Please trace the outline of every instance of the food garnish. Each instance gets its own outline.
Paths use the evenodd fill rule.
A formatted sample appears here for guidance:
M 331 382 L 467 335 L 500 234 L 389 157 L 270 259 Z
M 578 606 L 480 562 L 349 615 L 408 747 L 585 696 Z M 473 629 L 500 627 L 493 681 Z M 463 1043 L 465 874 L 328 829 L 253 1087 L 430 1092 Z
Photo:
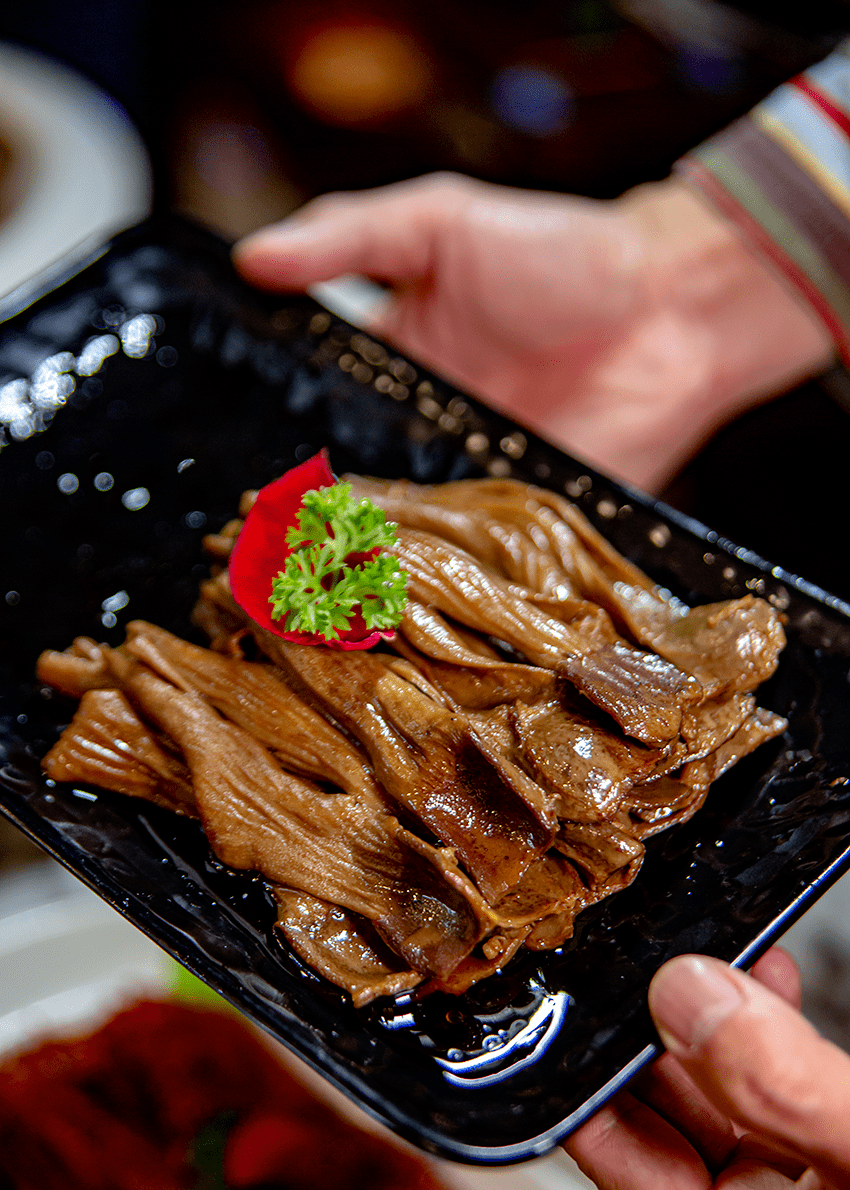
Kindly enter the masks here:
M 390 551 L 396 542 L 395 526 L 387 521 L 386 514 L 366 497 L 353 498 L 351 483 L 338 483 L 331 470 L 326 450 L 321 452 L 260 491 L 234 548 L 230 564 L 231 590 L 236 601 L 254 620 L 276 635 L 297 644 L 320 644 L 345 649 L 365 649 L 392 637 L 407 604 L 406 574 Z

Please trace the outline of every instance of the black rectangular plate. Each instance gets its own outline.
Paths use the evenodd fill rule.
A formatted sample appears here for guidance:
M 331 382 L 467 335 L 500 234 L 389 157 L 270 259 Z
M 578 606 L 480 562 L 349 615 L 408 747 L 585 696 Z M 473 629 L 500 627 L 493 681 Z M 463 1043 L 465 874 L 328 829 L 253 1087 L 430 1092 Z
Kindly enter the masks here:
M 0 458 L 0 494 L 5 512 L 0 587 L 0 807 L 8 817 L 154 940 L 392 1129 L 431 1152 L 468 1162 L 504 1164 L 550 1150 L 654 1055 L 654 1036 L 645 1006 L 646 986 L 659 964 L 677 953 L 699 951 L 747 966 L 850 864 L 850 622 L 846 606 L 636 492 L 624 489 L 328 314 L 307 297 L 274 299 L 252 292 L 233 275 L 225 245 L 193 226 L 169 219 L 149 222 L 121 236 L 5 322 L 0 331 L 0 416 L 11 422 Z M 643 870 L 633 886 L 581 915 L 575 937 L 558 952 L 519 955 L 504 972 L 460 996 L 403 997 L 354 1011 L 346 995 L 303 967 L 273 935 L 274 910 L 260 880 L 216 863 L 197 825 L 123 796 L 51 784 L 41 776 L 39 760 L 71 715 L 71 704 L 40 689 L 33 675 L 37 653 L 83 634 L 119 643 L 126 619 L 142 617 L 194 638 L 187 619 L 206 566 L 200 539 L 233 516 L 241 491 L 267 482 L 325 444 L 335 469 L 432 481 L 507 474 L 568 493 L 619 548 L 672 593 L 694 604 L 756 591 L 786 611 L 789 646 L 760 701 L 789 718 L 789 731 L 720 779 L 697 818 L 651 841 Z

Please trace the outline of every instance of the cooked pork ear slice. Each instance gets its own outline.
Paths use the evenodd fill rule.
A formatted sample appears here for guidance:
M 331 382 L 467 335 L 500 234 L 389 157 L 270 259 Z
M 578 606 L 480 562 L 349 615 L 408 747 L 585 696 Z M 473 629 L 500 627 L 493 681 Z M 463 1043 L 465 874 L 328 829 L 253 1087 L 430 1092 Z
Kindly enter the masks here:
M 542 919 L 531 928 L 524 942 L 526 948 L 533 951 L 540 951 L 556 949 L 573 936 L 576 917 L 580 911 L 592 902 L 586 900 L 579 902 L 574 910 L 566 910 L 552 914 Z
M 764 743 L 782 734 L 788 726 L 787 719 L 765 708 L 756 707 L 739 728 L 712 752 L 703 758 L 686 763 L 682 769 L 682 779 L 693 787 L 707 788 L 732 766 Z
M 277 925 L 292 949 L 307 965 L 333 983 L 349 992 L 355 1007 L 359 1008 L 382 996 L 399 994 L 423 982 L 423 974 L 405 968 L 402 962 L 382 941 L 367 920 L 349 911 L 294 890 L 272 885 L 271 891 L 278 906 Z
M 386 668 L 414 686 L 423 694 L 433 701 L 444 707 L 451 707 L 452 703 L 441 690 L 431 683 L 425 675 L 406 656 L 383 653 L 374 653 L 375 658 Z
M 752 716 L 756 706 L 753 694 L 736 694 L 708 701 L 696 707 L 686 709 L 682 719 L 681 734 L 686 750 L 683 762 L 700 759 L 708 755 L 733 736 L 746 720 Z
M 267 879 L 359 913 L 371 921 L 384 940 L 414 969 L 443 976 L 451 972 L 494 923 L 491 914 L 469 881 L 459 872 L 452 856 L 430 846 L 402 828 L 395 818 L 382 814 L 352 795 L 329 793 L 282 770 L 265 747 L 240 728 L 223 720 L 199 695 L 178 690 L 139 664 L 124 673 L 121 684 L 143 713 L 178 744 L 189 767 L 202 824 L 215 854 L 231 867 L 260 871 Z
M 739 599 L 691 608 L 665 597 L 648 584 L 648 580 L 622 559 L 612 564 L 609 545 L 608 573 L 592 559 L 584 558 L 581 567 L 583 575 L 582 593 L 605 608 L 621 631 L 640 645 L 657 653 L 699 681 L 708 699 L 730 692 L 753 690 L 775 672 L 785 639 L 781 616 L 767 601 L 749 594 Z
M 245 626 L 246 620 L 245 615 L 233 599 L 230 589 L 228 572 L 225 570 L 200 584 L 199 597 L 191 613 L 191 622 L 209 638 L 214 649 L 221 642 L 226 640 Z
M 462 666 L 467 665 L 476 667 L 487 666 L 498 667 L 504 663 L 504 658 L 494 647 L 477 634 L 449 621 L 433 608 L 410 598 L 399 626 L 400 633 L 421 653 L 431 658 Z
M 620 629 L 638 644 L 659 654 L 699 681 L 707 698 L 716 698 L 724 693 L 753 690 L 775 672 L 779 655 L 786 642 L 780 614 L 769 603 L 750 594 L 738 599 L 690 608 L 661 595 L 647 577 L 626 561 L 585 522 L 584 544 L 593 543 L 596 557 L 585 557 L 581 564 L 582 580 L 579 584 L 582 593 L 606 609 Z M 576 525 L 583 517 L 573 508 L 568 514 Z
M 627 795 L 624 804 L 638 824 L 635 833 L 643 839 L 676 823 L 687 821 L 702 805 L 713 782 L 740 760 L 762 744 L 782 734 L 788 725 L 787 720 L 771 711 L 756 707 L 735 732 L 707 756 L 684 764 L 678 777 L 668 776 L 635 788 Z
M 65 652 L 46 650 L 38 658 L 36 669 L 38 680 L 70 697 L 79 698 L 88 690 L 108 688 L 115 685 L 104 658 L 103 647 L 89 637 L 78 637 Z
M 736 600 L 695 607 L 683 615 L 671 617 L 663 628 L 647 629 L 643 635 L 644 643 L 685 671 L 694 675 L 706 691 L 706 697 L 715 698 L 724 693 L 752 691 L 775 672 L 786 638 L 779 613 L 765 600 L 748 595 Z
M 566 654 L 586 652 L 590 647 L 581 634 L 564 622 L 547 615 L 512 590 L 510 584 L 495 572 L 487 569 L 468 553 L 432 535 L 409 529 L 400 529 L 393 552 L 408 575 L 408 590 L 411 598 L 448 616 L 466 626 L 505 642 L 534 664 L 553 669 Z
M 586 764 L 580 755 L 560 757 L 561 763 L 549 763 L 548 746 L 534 731 L 537 708 L 523 708 L 521 704 L 506 704 L 489 709 L 468 711 L 467 716 L 477 738 L 491 755 L 499 757 L 503 766 L 510 769 L 518 783 L 525 782 L 535 785 L 542 793 L 556 818 L 573 817 L 579 820 L 600 821 L 613 813 L 631 783 L 621 774 L 612 785 L 603 771 L 592 764 Z M 565 727 L 562 737 L 570 731 L 569 725 L 558 724 L 556 728 Z M 598 741 L 604 750 L 604 731 Z M 570 736 L 575 741 L 575 731 Z
M 696 677 L 711 698 L 725 691 L 751 691 L 775 671 L 785 640 L 781 615 L 766 601 L 749 594 L 739 599 L 689 609 L 676 601 L 666 598 L 641 570 L 625 559 L 587 520 L 578 508 L 550 492 L 541 497 L 569 523 L 587 552 L 592 568 L 584 569 L 584 581 L 576 582 L 580 592 L 605 607 L 618 621 L 622 620 L 633 638 Z
M 185 765 L 165 748 L 154 731 L 145 725 L 125 696 L 116 689 L 98 689 L 85 692 L 70 724 L 41 762 L 47 776 L 57 781 L 97 785 L 106 789 L 142 798 L 187 815 L 196 816 L 197 812 L 189 772 Z
M 508 722 L 515 736 L 514 752 L 524 770 L 536 781 L 557 794 L 557 817 L 578 822 L 600 822 L 609 820 L 616 812 L 628 790 L 645 779 L 658 764 L 661 753 L 606 727 L 574 706 L 555 699 L 532 706 L 517 702 L 509 709 Z
M 528 789 L 517 790 L 490 757 L 484 755 L 464 717 L 447 710 L 390 670 L 368 652 L 346 652 L 294 645 L 261 631 L 257 634 L 261 647 L 287 668 L 322 706 L 366 748 L 379 783 L 393 799 L 443 843 L 455 849 L 459 859 L 491 904 L 516 884 L 533 860 L 547 848 L 556 824 L 544 805 L 530 806 L 524 799 Z M 533 786 L 531 794 L 542 799 L 542 792 Z
M 465 709 L 484 709 L 521 699 L 529 703 L 553 695 L 556 685 L 554 671 L 535 666 L 507 662 L 492 649 L 489 655 L 478 655 L 465 645 L 470 634 L 457 631 L 436 613 L 419 605 L 408 620 L 409 606 L 399 632 L 393 642 L 393 647 L 419 670 L 444 695 L 451 705 Z M 415 616 L 420 628 L 425 621 L 440 621 L 444 627 L 443 639 L 453 637 L 457 648 L 443 650 L 440 644 L 433 645 L 419 630 L 407 631 Z M 436 652 L 454 653 L 454 656 L 435 657 Z M 425 645 L 425 653 L 414 644 L 414 639 Z
M 555 949 L 573 935 L 575 919 L 581 910 L 628 886 L 638 874 L 644 857 L 644 846 L 626 831 L 611 823 L 564 823 L 555 841 L 555 847 L 583 876 L 582 892 L 571 909 L 563 909 L 543 918 L 532 927 L 525 942 L 527 948 L 533 950 Z M 624 816 L 617 816 L 626 826 L 630 825 Z
M 236 539 L 243 526 L 244 522 L 241 518 L 233 518 L 225 524 L 218 533 L 205 535 L 202 542 L 205 552 L 216 558 L 226 561 L 230 554 Z
M 357 793 L 380 804 L 385 802 L 362 750 L 292 690 L 277 667 L 234 658 L 188 643 L 160 628 L 140 620 L 128 623 L 126 651 L 181 689 L 197 691 L 230 720 L 246 730 L 277 754 L 284 768 L 313 779 L 332 783 L 349 793 Z
M 501 971 L 522 947 L 531 927 L 523 926 L 515 929 L 507 928 L 496 930 L 448 976 L 431 980 L 424 988 L 424 992 L 442 991 L 452 995 L 461 995 L 475 984 Z
M 684 709 L 703 700 L 703 691 L 696 679 L 655 654 L 638 652 L 622 643 L 603 646 L 590 654 L 566 656 L 558 666 L 558 672 L 592 703 L 610 715 L 627 735 L 649 746 L 659 747 L 679 736 Z
M 576 906 L 580 906 L 586 889 L 574 867 L 556 852 L 549 852 L 534 863 L 517 886 L 493 907 L 501 927 L 516 929 L 520 927 L 533 925 L 544 917 L 569 910 L 577 911 Z
M 583 875 L 592 900 L 630 884 L 641 867 L 644 855 L 643 844 L 631 836 L 627 817 L 619 815 L 616 823 L 563 823 L 554 843 L 555 848 L 570 860 Z
M 643 785 L 635 787 L 624 800 L 624 807 L 633 821 L 632 832 L 637 839 L 643 840 L 675 824 L 689 820 L 705 801 L 708 786 L 694 776 L 694 784 L 688 783 L 679 776 L 667 774 Z

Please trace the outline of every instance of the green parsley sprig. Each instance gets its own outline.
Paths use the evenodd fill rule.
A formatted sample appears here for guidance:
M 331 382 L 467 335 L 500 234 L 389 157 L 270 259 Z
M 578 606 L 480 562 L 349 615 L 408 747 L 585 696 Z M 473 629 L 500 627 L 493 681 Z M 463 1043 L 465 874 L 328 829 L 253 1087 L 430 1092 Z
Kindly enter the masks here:
M 368 630 L 388 630 L 400 623 L 407 600 L 407 576 L 394 556 L 385 552 L 396 543 L 395 526 L 386 520 L 386 514 L 366 498 L 354 499 L 350 483 L 341 483 L 304 493 L 296 524 L 287 529 L 286 541 L 293 551 L 272 584 L 272 618 L 284 620 L 285 631 L 314 634 L 328 641 L 339 639 L 350 627 L 353 614 L 358 610 Z

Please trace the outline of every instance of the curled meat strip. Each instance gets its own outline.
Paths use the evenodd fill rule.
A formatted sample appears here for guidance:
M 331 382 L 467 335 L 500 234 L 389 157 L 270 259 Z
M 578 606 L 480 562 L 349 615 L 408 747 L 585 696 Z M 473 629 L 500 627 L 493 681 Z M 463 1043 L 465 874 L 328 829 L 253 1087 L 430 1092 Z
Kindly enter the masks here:
M 273 751 L 287 770 L 323 782 L 329 782 L 385 807 L 386 803 L 365 756 L 355 743 L 294 692 L 279 668 L 226 656 L 191 644 L 145 621 L 132 621 L 127 627 L 126 651 L 183 690 L 195 690 L 224 715 Z
M 290 670 L 329 713 L 360 741 L 369 755 L 381 785 L 396 802 L 437 837 L 452 847 L 483 893 L 491 901 L 512 888 L 551 840 L 552 830 L 543 823 L 537 807 L 530 805 L 502 767 L 480 748 L 465 719 L 426 697 L 420 690 L 384 666 L 368 652 L 346 654 L 328 649 L 299 647 L 263 633 L 264 646 Z

